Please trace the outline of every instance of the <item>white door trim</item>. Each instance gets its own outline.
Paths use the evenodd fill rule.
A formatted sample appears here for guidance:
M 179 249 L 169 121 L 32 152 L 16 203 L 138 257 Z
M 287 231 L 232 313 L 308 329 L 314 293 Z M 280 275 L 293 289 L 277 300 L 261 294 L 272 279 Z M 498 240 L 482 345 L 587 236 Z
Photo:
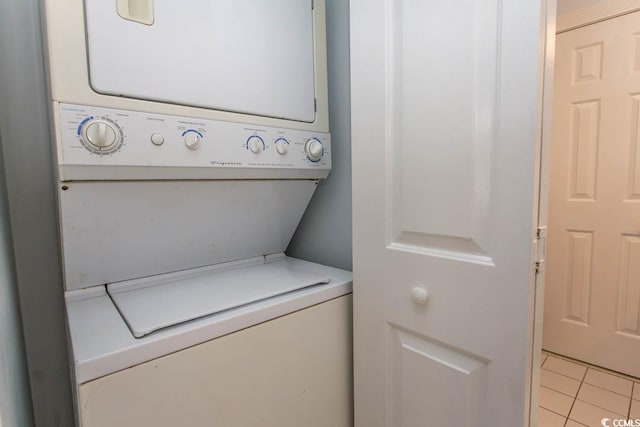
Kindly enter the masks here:
M 557 33 L 561 33 L 608 19 L 640 10 L 640 0 L 603 0 L 599 2 L 558 16 L 557 21 Z
M 541 99 L 542 107 L 541 122 L 538 127 L 539 133 L 537 137 L 536 169 L 538 173 L 538 179 L 537 198 L 534 202 L 537 209 L 537 228 L 547 227 L 548 209 L 550 149 L 552 141 L 552 118 L 554 70 L 555 64 L 555 36 L 558 24 L 557 9 L 557 1 L 550 0 L 545 3 L 546 10 L 546 28 L 544 49 L 542 53 L 545 57 L 544 68 L 540 71 L 540 75 L 543 80 L 543 91 Z M 541 356 L 544 310 L 545 280 L 544 267 L 535 272 L 534 286 L 532 290 L 533 294 L 530 299 L 531 305 L 529 309 L 530 321 L 533 326 L 531 333 L 531 373 L 527 391 L 529 404 L 529 422 L 526 427 L 538 427 L 538 416 Z M 541 241 L 535 244 L 543 244 Z

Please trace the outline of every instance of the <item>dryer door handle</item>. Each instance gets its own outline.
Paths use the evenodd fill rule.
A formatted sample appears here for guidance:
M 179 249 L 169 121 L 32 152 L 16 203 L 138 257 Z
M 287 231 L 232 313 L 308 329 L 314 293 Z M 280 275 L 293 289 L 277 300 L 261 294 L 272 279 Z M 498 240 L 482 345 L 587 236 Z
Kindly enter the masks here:
M 153 25 L 154 21 L 154 7 L 153 0 L 117 0 L 117 13 L 124 19 L 147 25 Z

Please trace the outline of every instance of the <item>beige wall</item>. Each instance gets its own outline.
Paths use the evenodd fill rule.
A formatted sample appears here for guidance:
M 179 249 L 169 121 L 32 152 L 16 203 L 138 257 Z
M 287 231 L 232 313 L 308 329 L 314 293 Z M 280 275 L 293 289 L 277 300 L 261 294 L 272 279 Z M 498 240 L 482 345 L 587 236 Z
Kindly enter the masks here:
M 557 0 L 557 14 L 560 15 L 587 6 L 588 6 L 599 2 L 603 0 Z

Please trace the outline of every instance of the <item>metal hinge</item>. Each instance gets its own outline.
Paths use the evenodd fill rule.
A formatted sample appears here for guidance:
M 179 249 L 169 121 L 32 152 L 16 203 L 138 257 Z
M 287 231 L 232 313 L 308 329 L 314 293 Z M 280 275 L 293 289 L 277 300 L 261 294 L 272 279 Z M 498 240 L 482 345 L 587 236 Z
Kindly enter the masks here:
M 317 98 L 314 98 L 314 112 L 317 113 Z
M 547 226 L 543 227 L 538 227 L 536 235 L 536 239 L 534 242 L 534 247 L 536 255 L 535 268 L 537 273 L 544 271 L 545 260 L 546 254 L 546 246 Z
M 315 0 L 311 0 L 311 6 L 312 10 L 313 10 L 315 6 L 314 3 L 315 5 Z

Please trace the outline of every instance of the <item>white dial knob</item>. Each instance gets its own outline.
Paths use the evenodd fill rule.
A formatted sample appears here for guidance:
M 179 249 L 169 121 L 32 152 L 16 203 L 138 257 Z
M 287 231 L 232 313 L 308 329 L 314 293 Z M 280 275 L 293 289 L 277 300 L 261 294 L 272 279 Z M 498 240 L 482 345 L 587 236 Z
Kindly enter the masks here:
M 324 146 L 319 140 L 315 138 L 310 138 L 305 145 L 305 151 L 307 156 L 311 161 L 315 162 L 319 161 L 322 157 L 324 153 Z
M 92 119 L 83 126 L 81 138 L 86 147 L 92 151 L 101 152 L 107 152 L 118 146 L 121 141 L 121 134 L 115 123 L 101 119 Z
M 199 148 L 201 143 L 201 138 L 199 134 L 194 132 L 189 132 L 184 136 L 184 140 L 186 147 L 192 150 L 195 150 Z
M 282 155 L 286 154 L 288 150 L 288 143 L 287 141 L 283 139 L 278 139 L 275 144 L 277 152 Z
M 263 143 L 260 139 L 256 137 L 253 137 L 249 139 L 248 144 L 248 148 L 249 148 L 251 152 L 256 153 L 256 154 L 261 152 L 263 148 Z

